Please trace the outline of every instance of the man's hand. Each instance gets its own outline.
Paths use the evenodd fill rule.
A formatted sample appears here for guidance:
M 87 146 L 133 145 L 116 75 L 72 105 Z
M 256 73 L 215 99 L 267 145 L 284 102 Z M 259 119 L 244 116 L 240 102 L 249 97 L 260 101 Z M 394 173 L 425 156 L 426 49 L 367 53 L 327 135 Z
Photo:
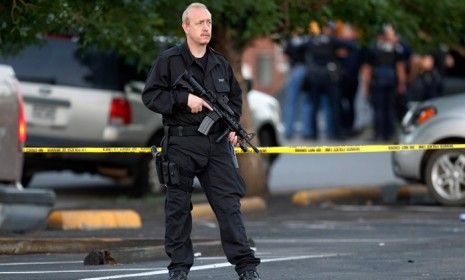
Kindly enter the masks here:
M 210 110 L 213 111 L 213 110 L 209 104 L 201 98 L 193 94 L 189 94 L 188 96 L 188 100 L 187 104 L 191 111 L 191 113 L 198 113 L 202 111 L 204 106 Z
M 229 133 L 228 138 L 228 139 L 233 146 L 238 146 L 239 142 L 238 144 L 238 138 L 235 132 L 233 131 Z

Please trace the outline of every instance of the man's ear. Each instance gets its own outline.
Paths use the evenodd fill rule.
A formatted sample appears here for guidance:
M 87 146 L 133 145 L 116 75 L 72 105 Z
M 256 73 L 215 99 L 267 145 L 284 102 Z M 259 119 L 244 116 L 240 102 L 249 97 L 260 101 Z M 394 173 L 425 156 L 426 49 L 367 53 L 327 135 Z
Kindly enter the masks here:
M 182 27 L 185 33 L 188 34 L 188 28 L 189 24 L 187 22 L 183 22 L 182 25 Z

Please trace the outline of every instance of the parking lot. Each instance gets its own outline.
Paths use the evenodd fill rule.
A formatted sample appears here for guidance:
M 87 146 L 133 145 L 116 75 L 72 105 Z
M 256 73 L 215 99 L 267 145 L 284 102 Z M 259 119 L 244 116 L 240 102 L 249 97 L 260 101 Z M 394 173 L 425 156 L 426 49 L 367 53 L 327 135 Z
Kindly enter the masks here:
M 246 227 L 257 248 L 257 255 L 263 260 L 259 268 L 262 279 L 463 279 L 465 275 L 463 259 L 465 224 L 458 218 L 463 209 L 442 207 L 428 201 L 387 204 L 364 203 L 360 204 L 340 204 L 324 203 L 307 207 L 301 207 L 291 204 L 288 196 L 268 198 L 266 210 L 250 213 L 245 216 Z M 8 255 L 0 256 L 0 279 L 166 279 L 168 259 L 161 253 L 157 255 L 144 253 L 149 247 L 143 241 L 161 241 L 164 232 L 162 210 L 154 198 L 141 201 L 121 200 L 109 197 L 99 203 L 108 203 L 113 199 L 114 206 L 135 208 L 142 216 L 143 228 L 136 230 L 62 231 L 44 230 L 28 236 L 15 236 L 21 239 L 47 239 L 52 242 L 61 238 L 85 238 L 97 240 L 116 237 L 126 240 L 135 240 L 141 243 L 132 247 L 134 257 L 139 252 L 138 258 L 122 257 L 117 248 L 107 250 L 114 253 L 116 264 L 86 266 L 82 263 L 87 253 Z M 223 256 L 219 243 L 196 250 L 196 261 L 188 279 L 237 279 L 233 268 Z M 205 239 L 219 240 L 216 221 L 208 219 L 194 219 L 193 236 L 194 242 Z

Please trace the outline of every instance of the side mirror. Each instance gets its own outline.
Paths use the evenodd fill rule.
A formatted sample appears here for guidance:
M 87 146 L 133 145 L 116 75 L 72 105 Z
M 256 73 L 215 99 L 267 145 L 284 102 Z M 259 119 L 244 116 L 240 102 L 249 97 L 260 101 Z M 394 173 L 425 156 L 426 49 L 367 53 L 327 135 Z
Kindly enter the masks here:
M 124 91 L 127 93 L 131 93 L 142 94 L 143 90 L 145 86 L 143 82 L 139 81 L 129 81 L 124 87 Z

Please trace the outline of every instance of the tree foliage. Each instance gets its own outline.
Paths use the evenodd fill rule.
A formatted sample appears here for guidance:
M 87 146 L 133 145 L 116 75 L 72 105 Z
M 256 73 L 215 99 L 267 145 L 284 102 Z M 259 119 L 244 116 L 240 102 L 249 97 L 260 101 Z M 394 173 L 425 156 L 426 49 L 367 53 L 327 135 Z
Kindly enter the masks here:
M 391 22 L 410 43 L 419 51 L 425 51 L 435 47 L 440 43 L 445 43 L 455 47 L 460 47 L 465 44 L 465 1 L 459 0 L 318 0 L 247 0 L 223 1 L 205 0 L 204 2 L 212 12 L 215 31 L 225 33 L 218 37 L 229 42 L 224 43 L 239 52 L 254 38 L 260 36 L 271 36 L 276 39 L 285 38 L 295 26 L 306 28 L 310 20 L 315 20 L 323 24 L 330 20 L 341 20 L 351 22 L 360 30 L 363 42 L 369 42 L 383 23 Z M 157 53 L 157 40 L 166 36 L 182 37 L 180 14 L 191 1 L 171 0 L 98 0 L 94 1 L 72 0 L 37 0 L 33 1 L 21 0 L 12 0 L 0 5 L 0 55 L 15 53 L 27 45 L 39 42 L 40 37 L 48 33 L 63 33 L 76 35 L 84 47 L 94 43 L 103 49 L 113 49 L 129 60 L 137 62 L 141 68 L 147 68 Z
M 153 61 L 156 52 L 154 41 L 158 35 L 163 35 L 159 31 L 164 19 L 155 11 L 152 1 L 135 0 L 131 1 L 126 0 L 107 0 L 85 1 L 61 0 L 52 1 L 44 0 L 29 1 L 21 0 L 13 0 L 7 5 L 0 6 L 0 16 L 3 22 L 0 26 L 0 55 L 14 54 L 26 46 L 40 42 L 42 37 L 48 34 L 63 34 L 75 36 L 82 47 L 94 45 L 104 50 L 112 50 L 118 53 L 130 61 L 137 61 L 139 66 L 148 65 Z

